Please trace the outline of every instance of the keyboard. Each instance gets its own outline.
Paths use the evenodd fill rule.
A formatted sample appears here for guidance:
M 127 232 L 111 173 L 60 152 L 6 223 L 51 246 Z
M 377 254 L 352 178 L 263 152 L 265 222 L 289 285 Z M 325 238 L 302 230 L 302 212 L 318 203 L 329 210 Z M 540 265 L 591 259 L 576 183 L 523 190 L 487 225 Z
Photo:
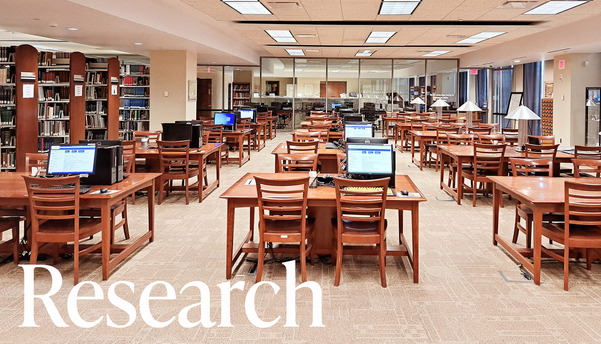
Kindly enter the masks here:
M 91 189 L 91 186 L 85 185 L 80 185 L 79 195 L 80 194 L 84 194 L 88 193 Z M 75 189 L 75 186 L 73 185 L 63 185 L 59 187 L 56 188 L 59 189 Z
M 365 192 L 365 193 L 372 192 L 381 192 L 383 188 L 377 187 L 345 187 L 344 191 L 348 191 Z M 387 191 L 387 195 L 390 196 L 394 196 L 396 195 L 393 189 L 388 188 Z

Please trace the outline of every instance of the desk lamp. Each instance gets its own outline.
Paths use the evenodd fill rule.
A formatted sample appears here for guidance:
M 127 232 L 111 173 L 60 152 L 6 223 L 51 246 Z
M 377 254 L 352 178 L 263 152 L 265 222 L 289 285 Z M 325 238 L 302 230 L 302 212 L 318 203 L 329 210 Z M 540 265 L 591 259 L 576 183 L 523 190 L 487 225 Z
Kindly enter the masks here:
M 518 120 L 518 145 L 523 151 L 527 139 L 528 129 L 528 120 L 538 120 L 541 118 L 527 107 L 523 105 L 521 105 L 506 116 L 505 118 L 508 119 Z
M 421 113 L 421 105 L 425 104 L 425 102 L 419 97 L 417 97 L 411 101 L 411 104 L 415 104 L 417 108 L 417 112 L 418 114 Z
M 466 128 L 468 128 L 472 127 L 473 118 L 473 114 L 471 113 L 478 111 L 482 111 L 482 109 L 472 102 L 468 100 L 467 102 L 466 102 L 456 110 L 459 112 L 466 112 Z
M 441 99 L 439 99 L 431 105 L 431 108 L 437 108 L 437 118 L 440 120 L 442 117 L 442 109 L 443 107 L 447 107 L 450 105 Z

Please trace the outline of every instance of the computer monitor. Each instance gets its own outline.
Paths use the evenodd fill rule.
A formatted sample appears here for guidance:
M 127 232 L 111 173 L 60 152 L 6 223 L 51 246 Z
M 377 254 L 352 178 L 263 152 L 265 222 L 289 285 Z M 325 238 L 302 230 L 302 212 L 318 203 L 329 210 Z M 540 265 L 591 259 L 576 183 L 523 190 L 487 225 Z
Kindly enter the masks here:
M 93 174 L 95 170 L 96 149 L 96 145 L 54 145 L 50 147 L 46 173 L 48 175 L 68 175 L 89 174 Z
M 353 143 L 368 144 L 372 143 L 373 144 L 387 144 L 388 142 L 388 138 L 384 137 L 349 137 L 346 139 L 347 143 Z
M 540 145 L 541 143 L 539 138 L 534 136 L 528 136 L 528 144 L 536 145 Z
M 345 140 L 352 137 L 361 137 L 359 138 L 374 137 L 374 129 L 372 123 L 368 122 L 346 122 L 344 125 L 344 136 Z
M 364 179 L 373 179 L 390 177 L 389 187 L 394 187 L 395 171 L 395 154 L 393 145 L 387 144 L 361 144 L 349 143 L 347 146 L 347 161 L 346 170 L 351 178 Z
M 190 140 L 190 148 L 200 148 L 202 145 L 202 137 L 203 127 L 202 122 L 198 121 L 187 120 L 189 121 L 175 121 L 175 123 L 162 123 L 163 127 L 162 138 L 165 141 L 169 141 Z M 188 126 L 191 130 L 191 134 L 188 138 Z M 180 128 L 182 131 L 180 134 Z
M 256 113 L 254 109 L 240 109 L 238 110 L 240 119 L 250 119 L 252 123 L 253 122 L 256 122 Z
M 268 108 L 265 106 L 257 106 L 256 111 L 259 113 L 264 113 L 268 112 Z
M 214 124 L 216 125 L 233 126 L 235 122 L 235 114 L 233 113 L 217 112 L 214 115 Z
M 345 114 L 343 117 L 343 123 L 350 122 L 362 122 L 363 120 L 363 118 L 361 114 L 357 114 L 356 113 L 352 114 Z
M 95 144 L 99 146 L 121 146 L 122 142 L 119 140 L 111 140 L 91 139 L 88 139 L 84 140 L 79 140 L 79 144 Z
M 331 106 L 332 110 L 334 110 L 338 107 L 342 107 L 342 103 L 332 103 Z

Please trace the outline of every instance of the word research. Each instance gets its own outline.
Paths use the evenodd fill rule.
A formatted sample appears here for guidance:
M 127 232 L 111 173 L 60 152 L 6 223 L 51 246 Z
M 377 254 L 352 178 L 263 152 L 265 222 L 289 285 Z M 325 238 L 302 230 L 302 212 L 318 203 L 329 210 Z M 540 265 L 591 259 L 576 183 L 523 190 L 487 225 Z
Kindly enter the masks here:
M 183 286 L 179 292 L 181 294 L 188 289 L 197 289 L 200 297 L 200 302 L 189 305 L 180 310 L 178 314 L 165 321 L 159 321 L 154 317 L 149 300 L 176 300 L 176 290 L 169 282 L 159 281 L 151 283 L 144 288 L 140 296 L 138 308 L 118 295 L 116 291 L 117 286 L 122 285 L 127 287 L 119 290 L 128 289 L 133 293 L 135 289 L 133 282 L 123 281 L 118 281 L 111 284 L 106 293 L 106 297 L 110 303 L 128 315 L 127 323 L 115 323 L 108 314 L 99 316 L 95 319 L 83 319 L 78 310 L 78 304 L 80 300 L 104 300 L 105 294 L 100 285 L 90 281 L 84 281 L 73 287 L 68 295 L 67 304 L 67 314 L 72 323 L 81 328 L 91 328 L 105 321 L 109 327 L 118 328 L 126 328 L 135 322 L 139 311 L 139 315 L 146 324 L 154 328 L 162 328 L 177 322 L 182 328 L 191 328 L 201 325 L 206 328 L 211 328 L 217 324 L 210 319 L 210 307 L 211 301 L 209 288 L 205 283 L 197 281 L 190 282 Z M 39 327 L 34 318 L 36 299 L 40 300 L 55 326 L 60 327 L 69 327 L 51 298 L 62 288 L 62 277 L 59 271 L 50 265 L 31 265 L 20 265 L 24 271 L 24 320 L 20 327 Z M 311 280 L 295 287 L 295 260 L 283 263 L 286 269 L 286 318 L 284 327 L 298 327 L 296 320 L 296 292 L 302 288 L 308 288 L 312 293 L 312 323 L 309 327 L 324 327 L 322 320 L 322 290 L 319 284 Z M 264 320 L 259 318 L 255 305 L 255 299 L 258 289 L 264 285 L 271 288 L 263 288 L 262 292 L 268 292 L 274 295 L 279 292 L 280 288 L 277 284 L 267 281 L 263 281 L 253 285 L 248 291 L 245 298 L 244 306 L 247 318 L 255 326 L 259 328 L 266 328 L 274 326 L 280 320 L 281 316 L 269 321 Z M 231 292 L 235 290 L 244 291 L 245 281 L 239 281 L 233 284 L 226 282 L 218 284 L 221 297 L 221 315 L 218 327 L 232 327 L 230 300 Z M 52 284 L 49 291 L 44 294 L 34 294 L 35 287 L 34 272 L 36 268 L 46 269 L 50 272 Z M 201 312 L 200 321 L 191 321 L 188 316 L 189 311 L 199 307 Z M 79 296 L 80 289 L 85 286 L 90 286 L 93 291 L 93 296 Z M 164 291 L 161 296 L 150 296 L 153 288 Z

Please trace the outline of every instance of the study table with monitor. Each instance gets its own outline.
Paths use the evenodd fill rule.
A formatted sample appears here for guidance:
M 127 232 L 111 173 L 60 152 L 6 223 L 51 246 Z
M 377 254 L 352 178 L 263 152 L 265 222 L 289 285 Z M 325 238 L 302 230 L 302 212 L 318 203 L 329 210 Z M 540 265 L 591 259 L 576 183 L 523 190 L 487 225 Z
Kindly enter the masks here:
M 340 149 L 330 149 L 326 148 L 326 143 L 319 143 L 319 146 L 317 154 L 321 165 L 321 169 L 320 172 L 325 173 L 331 173 L 335 174 L 338 173 L 337 158 L 337 154 L 345 152 Z M 272 152 L 275 158 L 275 172 L 279 171 L 279 154 L 287 154 L 287 145 L 285 142 L 278 145 Z

